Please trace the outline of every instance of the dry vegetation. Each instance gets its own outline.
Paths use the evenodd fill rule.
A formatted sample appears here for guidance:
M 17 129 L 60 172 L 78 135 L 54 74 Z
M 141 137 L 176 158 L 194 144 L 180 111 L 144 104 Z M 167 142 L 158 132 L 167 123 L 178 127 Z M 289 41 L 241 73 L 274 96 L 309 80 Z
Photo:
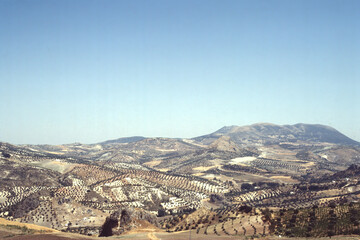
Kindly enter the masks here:
M 277 136 L 269 125 L 224 129 L 214 134 L 189 140 L 140 137 L 116 140 L 91 145 L 75 144 L 56 146 L 43 145 L 35 146 L 16 146 L 0 142 L 0 216 L 30 230 L 30 224 L 69 233 L 79 233 L 85 236 L 97 236 L 102 233 L 119 235 L 131 239 L 171 239 L 172 235 L 179 239 L 187 239 L 191 233 L 192 239 L 237 239 L 256 238 L 271 239 L 277 235 L 293 237 L 320 237 L 359 234 L 359 223 L 360 169 L 353 163 L 358 163 L 360 152 L 359 146 L 347 146 L 331 142 L 305 141 L 305 135 L 299 135 L 300 140 L 296 140 L 294 134 L 287 135 L 283 132 Z M 21 234 L 22 229 L 13 229 L 16 234 Z M 262 131 L 272 133 L 269 139 Z M 246 137 L 236 135 L 238 130 Z M 254 135 L 249 134 L 249 130 L 256 131 Z M 34 234 L 28 230 L 25 234 Z

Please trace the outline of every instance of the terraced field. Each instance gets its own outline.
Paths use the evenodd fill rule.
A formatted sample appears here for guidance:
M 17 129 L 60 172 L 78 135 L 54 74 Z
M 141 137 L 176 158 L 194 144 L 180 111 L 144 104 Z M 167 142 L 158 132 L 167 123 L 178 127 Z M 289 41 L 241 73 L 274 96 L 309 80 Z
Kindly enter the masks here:
M 212 239 L 271 238 L 276 235 L 302 237 L 358 234 L 358 202 L 360 197 L 360 169 L 357 165 L 360 154 L 360 148 L 356 145 L 343 145 L 336 143 L 333 137 L 327 142 L 321 138 L 315 139 L 321 131 L 330 131 L 331 136 L 338 134 L 317 126 L 317 132 L 309 133 L 304 125 L 277 127 L 265 124 L 245 128 L 233 127 L 222 129 L 212 134 L 192 139 L 176 139 L 135 137 L 108 141 L 95 144 L 82 144 L 22 146 L 0 143 L 0 217 L 19 223 L 32 224 L 66 232 L 77 233 L 88 236 L 133 234 L 143 239 L 166 239 L 173 235 L 185 237 L 189 233 L 195 239 Z M 140 232 L 149 227 L 154 230 L 149 236 Z M 355 143 L 342 136 L 338 137 L 348 143 Z M 251 136 L 249 129 L 255 132 Z M 311 234 L 304 235 L 305 230 Z

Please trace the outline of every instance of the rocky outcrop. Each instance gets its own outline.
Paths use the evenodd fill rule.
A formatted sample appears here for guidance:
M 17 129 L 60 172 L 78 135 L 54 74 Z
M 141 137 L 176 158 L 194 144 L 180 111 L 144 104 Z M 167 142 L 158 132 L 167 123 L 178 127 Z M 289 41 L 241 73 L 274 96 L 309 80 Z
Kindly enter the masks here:
M 116 235 L 120 235 L 133 229 L 141 227 L 141 222 L 145 221 L 155 226 L 155 227 L 159 227 L 159 224 L 155 215 L 150 214 L 140 209 L 127 208 L 123 208 L 114 212 L 108 217 L 106 218 L 105 222 L 102 227 L 99 237 L 111 236 Z

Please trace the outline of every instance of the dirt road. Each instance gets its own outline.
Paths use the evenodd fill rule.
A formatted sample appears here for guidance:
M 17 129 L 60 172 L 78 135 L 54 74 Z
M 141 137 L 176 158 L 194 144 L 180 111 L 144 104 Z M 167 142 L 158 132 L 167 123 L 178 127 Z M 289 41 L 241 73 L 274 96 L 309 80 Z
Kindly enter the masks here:
M 150 240 L 162 240 L 160 239 L 153 234 L 155 233 L 150 232 L 152 233 L 148 233 L 148 235 L 147 235 Z

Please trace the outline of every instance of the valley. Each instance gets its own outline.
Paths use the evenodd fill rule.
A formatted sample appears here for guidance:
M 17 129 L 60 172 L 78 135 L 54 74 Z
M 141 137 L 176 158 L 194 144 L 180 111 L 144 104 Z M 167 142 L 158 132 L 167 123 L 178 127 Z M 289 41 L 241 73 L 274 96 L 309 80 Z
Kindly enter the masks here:
M 280 236 L 298 238 L 341 236 L 360 235 L 360 144 L 328 126 L 307 124 L 279 125 L 261 123 L 243 127 L 235 126 L 225 127 L 211 134 L 190 139 L 129 137 L 91 144 L 39 145 L 16 145 L 0 142 L 0 218 L 19 224 L 32 224 L 56 231 L 62 234 L 78 234 L 90 238 L 101 236 L 129 239 L 170 239 L 175 235 L 180 239 L 203 239 L 236 239 L 257 238 L 272 239 Z

